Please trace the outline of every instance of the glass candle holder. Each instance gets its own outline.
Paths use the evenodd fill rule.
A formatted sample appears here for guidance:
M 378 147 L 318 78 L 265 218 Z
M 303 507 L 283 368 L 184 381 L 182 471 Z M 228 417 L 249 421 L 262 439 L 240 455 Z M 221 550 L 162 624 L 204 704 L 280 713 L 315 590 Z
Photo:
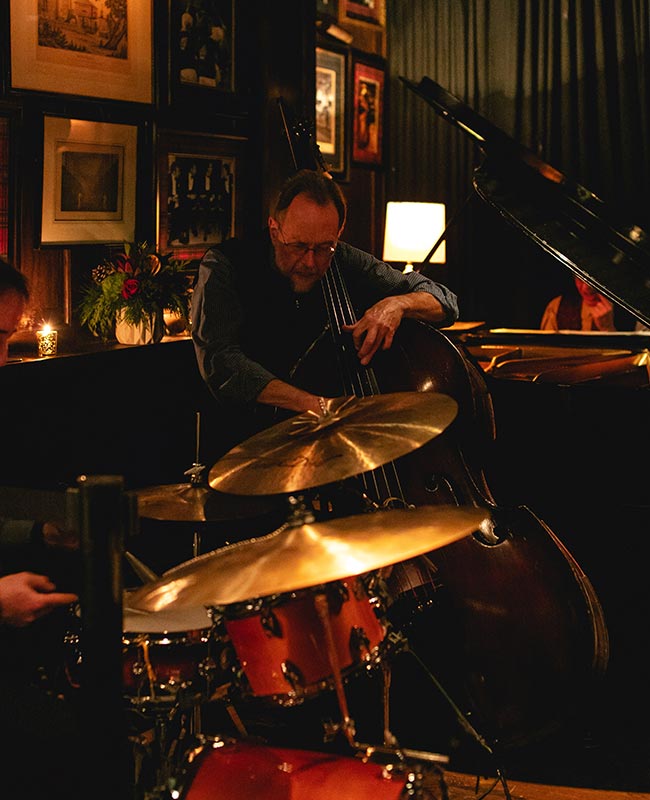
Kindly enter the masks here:
M 44 326 L 44 328 L 36 332 L 38 349 L 38 357 L 42 357 L 53 356 L 57 354 L 57 331 L 50 328 L 50 326 Z

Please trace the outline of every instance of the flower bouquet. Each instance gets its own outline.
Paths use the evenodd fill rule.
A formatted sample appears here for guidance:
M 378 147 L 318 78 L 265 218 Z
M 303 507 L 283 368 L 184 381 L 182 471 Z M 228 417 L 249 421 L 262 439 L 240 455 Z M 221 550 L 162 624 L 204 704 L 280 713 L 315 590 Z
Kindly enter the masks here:
M 123 251 L 111 259 L 107 259 L 92 270 L 92 279 L 82 290 L 78 311 L 79 319 L 94 335 L 109 339 L 118 325 L 127 325 L 152 330 L 158 325 L 162 335 L 164 313 L 181 318 L 186 328 L 188 320 L 190 285 L 190 275 L 185 269 L 188 262 L 160 255 L 146 243 L 125 243 Z

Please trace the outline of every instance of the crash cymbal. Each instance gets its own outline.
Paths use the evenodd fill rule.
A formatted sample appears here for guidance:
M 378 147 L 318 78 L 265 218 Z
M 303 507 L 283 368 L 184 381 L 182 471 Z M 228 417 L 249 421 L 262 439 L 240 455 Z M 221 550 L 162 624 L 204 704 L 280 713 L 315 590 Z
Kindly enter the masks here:
M 270 500 L 255 496 L 245 498 L 217 491 L 207 486 L 184 483 L 178 484 L 154 486 L 134 491 L 138 502 L 138 513 L 142 517 L 158 520 L 186 522 L 215 522 L 235 520 L 254 517 L 271 511 L 273 507 Z
M 344 479 L 373 469 L 414 450 L 441 433 L 455 418 L 458 406 L 455 400 L 447 395 L 431 392 L 396 392 L 360 398 L 354 397 L 335 398 L 327 401 L 328 413 L 322 416 L 309 412 L 295 416 L 255 435 L 234 448 L 213 465 L 209 473 L 209 484 L 214 489 L 237 494 L 260 495 L 294 492 Z
M 361 574 L 409 559 L 449 544 L 470 534 L 488 520 L 488 511 L 471 507 L 430 506 L 407 510 L 381 511 L 285 528 L 263 537 L 233 544 L 198 557 L 166 572 L 161 579 L 137 588 L 129 599 L 129 608 L 155 612 L 211 606 L 221 606 L 302 589 Z

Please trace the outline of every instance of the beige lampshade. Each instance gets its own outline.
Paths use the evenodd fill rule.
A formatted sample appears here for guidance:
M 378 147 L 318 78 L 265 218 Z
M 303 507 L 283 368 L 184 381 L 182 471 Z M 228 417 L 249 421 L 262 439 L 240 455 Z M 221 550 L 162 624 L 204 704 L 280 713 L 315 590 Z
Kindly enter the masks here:
M 389 262 L 406 262 L 405 272 L 413 268 L 413 264 L 420 264 L 445 230 L 445 204 L 424 202 L 400 202 L 392 201 L 387 203 L 383 255 L 383 260 Z M 429 259 L 429 263 L 446 263 L 446 250 L 444 240 Z

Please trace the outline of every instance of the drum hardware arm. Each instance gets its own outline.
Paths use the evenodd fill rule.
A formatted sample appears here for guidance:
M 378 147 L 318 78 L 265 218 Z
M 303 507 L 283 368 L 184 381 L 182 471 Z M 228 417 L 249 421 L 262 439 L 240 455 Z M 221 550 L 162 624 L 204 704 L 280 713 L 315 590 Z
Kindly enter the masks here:
M 190 468 L 184 471 L 184 474 L 190 478 L 190 484 L 194 486 L 203 486 L 207 484 L 203 477 L 206 466 L 200 463 L 200 428 L 201 416 L 199 411 L 196 411 L 196 418 L 195 443 L 195 460 Z
M 124 554 L 127 561 L 141 581 L 145 584 L 149 582 L 158 580 L 160 576 L 158 575 L 134 555 L 126 550 Z
M 438 765 L 448 763 L 449 758 L 439 754 L 416 750 L 399 748 L 379 747 L 368 745 L 359 745 L 359 751 L 357 755 L 365 762 L 377 763 L 383 766 L 384 777 L 389 778 L 397 774 L 406 773 L 406 782 L 399 798 L 413 800 L 432 800 L 439 796 L 444 798 L 448 797 L 443 769 Z M 426 778 L 432 773 L 437 775 L 440 791 L 434 795 L 425 785 Z

